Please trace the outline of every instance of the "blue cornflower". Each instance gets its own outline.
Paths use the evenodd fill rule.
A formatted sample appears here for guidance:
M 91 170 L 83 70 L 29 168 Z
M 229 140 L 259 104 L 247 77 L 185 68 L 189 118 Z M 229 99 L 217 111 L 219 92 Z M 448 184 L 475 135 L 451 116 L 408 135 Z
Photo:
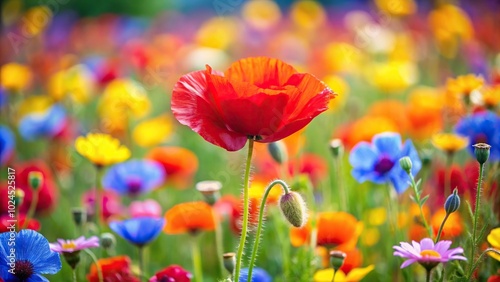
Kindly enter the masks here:
M 12 155 L 15 145 L 15 139 L 14 135 L 8 127 L 4 126 L 0 126 L 0 163 L 2 166 L 5 165 Z
M 271 277 L 264 269 L 256 267 L 254 267 L 252 273 L 252 277 L 251 281 L 248 281 L 248 268 L 245 268 L 241 269 L 240 277 L 239 282 L 270 282 L 272 281 Z
M 489 160 L 494 161 L 500 160 L 500 118 L 497 114 L 487 111 L 489 112 L 481 112 L 465 117 L 458 122 L 454 131 L 461 135 L 469 137 L 470 143 L 468 147 L 470 153 L 474 156 L 474 148 L 471 146 L 477 143 L 486 143 L 491 145 Z
M 160 233 L 164 227 L 165 221 L 163 218 L 147 217 L 139 217 L 121 221 L 115 221 L 110 223 L 109 227 L 116 233 L 123 238 L 131 243 L 139 246 L 143 246 L 149 243 L 155 239 Z
M 380 184 L 386 183 L 390 181 L 393 185 L 398 193 L 402 193 L 408 188 L 410 179 L 406 172 L 399 166 L 399 159 L 403 157 L 408 156 L 411 160 L 413 165 L 412 170 L 413 175 L 417 174 L 422 165 L 417 152 L 411 140 L 407 140 L 403 145 L 401 137 L 398 133 L 385 132 L 374 136 L 371 144 L 367 142 L 360 142 L 352 149 L 349 157 L 349 161 L 353 167 L 352 174 L 355 179 L 361 183 L 368 181 Z
M 120 194 L 128 194 L 132 196 L 151 191 L 153 189 L 161 185 L 165 179 L 165 173 L 163 168 L 158 162 L 147 160 L 133 160 L 125 162 L 113 166 L 109 169 L 103 178 L 102 183 L 104 188 L 116 191 Z
M 37 112 L 28 114 L 22 117 L 19 123 L 18 128 L 20 135 L 26 140 L 31 141 L 37 138 L 42 137 L 53 137 L 62 131 L 66 123 L 66 114 L 64 109 L 60 104 L 55 104 L 43 112 Z
M 40 274 L 55 274 L 60 271 L 62 266 L 59 254 L 50 250 L 49 244 L 48 240 L 39 233 L 32 230 L 21 230 L 19 233 L 7 232 L 0 234 L 0 277 L 7 282 L 17 282 L 25 281 L 29 282 L 42 281 L 50 281 Z M 16 251 L 12 252 L 12 248 Z

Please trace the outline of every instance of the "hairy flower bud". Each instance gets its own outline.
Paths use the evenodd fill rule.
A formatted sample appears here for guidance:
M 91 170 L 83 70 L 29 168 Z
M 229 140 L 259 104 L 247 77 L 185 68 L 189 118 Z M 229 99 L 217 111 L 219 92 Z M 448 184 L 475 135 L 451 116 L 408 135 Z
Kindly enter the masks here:
M 399 160 L 399 161 L 401 168 L 409 174 L 411 171 L 412 167 L 412 163 L 411 159 L 407 156 L 403 157 Z
M 286 146 L 284 142 L 282 141 L 278 141 L 274 142 L 268 143 L 268 150 L 270 154 L 275 161 L 280 164 L 286 163 L 288 159 L 288 155 Z
M 490 154 L 490 150 L 491 146 L 489 144 L 483 143 L 478 143 L 472 146 L 476 149 L 474 149 L 474 153 L 477 160 L 480 164 L 484 164 L 488 159 Z
M 222 187 L 222 186 L 221 182 L 217 181 L 201 181 L 196 184 L 196 189 L 204 196 L 205 202 L 212 206 L 213 205 L 217 202 L 220 197 L 220 191 Z
M 281 196 L 280 201 L 280 208 L 284 216 L 290 224 L 296 227 L 303 227 L 307 220 L 307 210 L 306 205 L 304 200 L 300 194 L 292 191 Z
M 450 214 L 456 211 L 457 211 L 460 206 L 461 201 L 459 196 L 458 195 L 458 191 L 456 187 L 450 197 L 449 195 L 445 202 L 444 207 L 447 214 Z

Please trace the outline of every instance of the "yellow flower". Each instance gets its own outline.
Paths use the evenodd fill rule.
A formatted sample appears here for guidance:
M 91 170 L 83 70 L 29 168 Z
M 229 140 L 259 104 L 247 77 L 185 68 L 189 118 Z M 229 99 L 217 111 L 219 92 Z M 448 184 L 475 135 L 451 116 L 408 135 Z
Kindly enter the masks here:
M 255 28 L 260 29 L 266 29 L 271 27 L 275 25 L 280 21 L 281 17 L 281 12 L 279 7 L 274 1 L 266 0 L 253 0 L 245 3 L 242 10 L 242 18 L 250 25 Z
M 308 0 L 302 0 L 294 3 L 291 8 L 290 13 L 290 17 L 293 23 L 299 27 L 305 29 L 314 29 L 322 25 L 326 20 L 326 13 L 323 7 L 318 3 L 314 1 Z
M 335 72 L 345 72 L 352 73 L 356 74 L 360 69 L 363 58 L 363 54 L 360 49 L 359 49 L 354 46 L 347 43 L 332 43 L 327 45 L 323 51 L 324 63 L 328 71 Z
M 336 273 L 334 282 L 356 282 L 362 280 L 366 275 L 372 271 L 376 267 L 373 265 L 362 268 L 354 268 L 346 275 L 340 270 Z M 327 268 L 329 269 L 320 270 L 315 273 L 314 278 L 314 282 L 331 282 L 334 274 L 333 268 Z
M 148 98 L 146 90 L 139 83 L 129 79 L 115 79 L 107 85 L 104 91 L 99 110 L 102 117 L 106 117 L 110 115 L 117 115 L 126 122 L 127 118 L 125 117 L 133 116 L 139 118 L 147 114 L 150 108 L 150 102 Z
M 63 99 L 66 95 L 70 95 L 75 102 L 84 103 L 88 102 L 94 88 L 94 81 L 90 72 L 84 65 L 77 65 L 66 70 L 58 72 L 51 76 L 48 83 L 48 92 L 54 99 L 59 100 Z
M 198 31 L 196 35 L 196 42 L 203 47 L 207 47 L 217 49 L 225 49 L 232 45 L 237 38 L 238 34 L 237 22 L 234 19 L 217 17 L 206 21 Z
M 416 82 L 418 77 L 418 70 L 413 62 L 409 61 L 391 61 L 384 63 L 375 63 L 366 74 L 367 78 L 378 88 L 383 91 L 388 93 L 397 92 L 404 90 Z
M 452 59 L 457 53 L 459 44 L 461 41 L 470 39 L 473 35 L 473 27 L 470 19 L 466 13 L 462 9 L 457 6 L 446 4 L 436 9 L 429 14 L 429 25 L 437 44 L 437 46 L 442 55 Z
M 461 136 L 456 134 L 448 133 L 439 133 L 433 135 L 431 141 L 434 146 L 439 149 L 447 153 L 448 154 L 452 154 L 456 152 L 465 148 L 469 143 L 468 137 Z
M 487 237 L 487 240 L 491 247 L 499 251 L 500 253 L 500 227 L 498 228 L 492 229 Z M 500 255 L 497 254 L 492 252 L 488 252 L 488 256 L 489 255 L 500 262 Z
M 497 108 L 500 104 L 500 85 L 496 85 L 496 86 L 486 88 L 483 92 L 482 98 L 484 106 L 488 109 L 493 110 Z
M 480 76 L 477 76 L 473 74 L 469 74 L 460 76 L 454 79 L 448 79 L 447 84 L 447 91 L 460 95 L 466 96 L 470 96 L 474 91 L 482 87 L 484 83 L 484 79 Z
M 379 10 L 387 14 L 397 16 L 403 16 L 410 15 L 415 13 L 417 9 L 417 7 L 416 3 L 412 0 L 375 0 L 375 3 Z
M 1 71 L 0 82 L 3 87 L 8 90 L 13 92 L 17 92 L 26 88 L 31 82 L 32 78 L 32 74 L 30 70 L 27 66 L 16 63 L 9 63 L 2 66 Z
M 48 6 L 42 5 L 40 6 L 36 6 L 28 10 L 24 15 L 22 23 L 22 30 L 28 33 L 29 38 L 37 35 L 43 32 L 48 25 L 52 19 L 53 15 L 52 10 Z
M 129 158 L 131 154 L 128 148 L 120 144 L 120 141 L 107 134 L 95 133 L 90 133 L 85 137 L 81 136 L 76 139 L 75 143 L 75 147 L 78 153 L 80 154 L 97 166 L 105 166 L 124 161 Z
M 336 93 L 339 95 L 336 98 L 331 100 L 329 104 L 329 111 L 337 111 L 345 105 L 350 88 L 346 81 L 342 77 L 335 75 L 331 75 L 324 77 L 322 81 Z
M 158 145 L 167 139 L 171 135 L 173 126 L 170 118 L 166 115 L 161 115 L 161 116 L 147 120 L 143 121 L 137 125 L 133 131 L 132 135 L 133 139 L 139 146 L 144 147 L 150 147 Z

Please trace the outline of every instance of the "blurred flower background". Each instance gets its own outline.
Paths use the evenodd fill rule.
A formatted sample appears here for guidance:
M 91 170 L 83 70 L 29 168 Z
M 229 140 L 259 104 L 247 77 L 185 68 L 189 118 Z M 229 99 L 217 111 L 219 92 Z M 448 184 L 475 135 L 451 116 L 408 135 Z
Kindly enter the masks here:
M 248 281 L 250 256 L 261 212 L 266 216 L 252 281 L 424 281 L 427 270 L 434 278 L 497 281 L 500 267 L 500 193 L 500 2 L 494 0 L 470 1 L 368 0 L 336 1 L 292 0 L 238 0 L 132 1 L 114 0 L 95 2 L 64 0 L 38 1 L 2 0 L 0 102 L 1 232 L 9 232 L 10 201 L 15 197 L 17 229 L 33 229 L 50 242 L 59 241 L 62 249 L 77 250 L 78 261 L 74 266 L 63 261 L 61 269 L 37 270 L 51 281 L 224 281 L 230 281 L 231 260 L 223 259 L 222 253 L 236 252 L 244 219 L 242 179 L 246 155 L 240 148 L 254 138 L 249 201 L 248 237 L 239 281 Z M 280 213 L 281 188 L 273 188 L 264 200 L 267 183 L 279 178 L 306 199 L 308 222 L 300 228 L 290 226 Z M 253 132 L 233 134 L 232 127 L 252 128 L 271 120 L 277 114 L 264 111 L 269 107 L 283 112 L 279 122 L 300 120 L 300 127 L 291 129 L 280 124 L 290 136 L 281 133 L 268 140 Z M 177 101 L 175 91 L 186 91 L 184 97 L 216 97 L 215 89 L 231 98 L 229 92 L 244 96 L 216 103 L 217 116 L 189 99 Z M 260 102 L 240 93 L 249 78 L 268 99 Z M 475 143 L 492 145 L 483 172 L 475 158 Z M 464 260 L 450 262 L 437 258 L 449 249 L 464 248 Z M 443 206 L 455 187 L 462 201 L 458 210 L 451 212 Z M 70 239 L 99 237 L 91 250 L 74 248 Z M 275 74 L 243 57 L 269 57 L 281 60 L 255 59 L 273 65 Z M 331 250 L 347 254 L 340 267 L 333 264 L 329 256 Z M 249 73 L 262 71 L 261 76 L 279 81 L 279 85 L 261 83 Z M 225 125 L 207 135 L 205 124 L 206 120 Z M 219 184 L 198 190 L 196 184 L 207 179 Z M 434 268 L 410 262 L 444 262 Z M 413 256 L 406 252 L 419 252 L 422 242 L 434 245 Z M 48 252 L 48 245 L 42 240 L 33 247 Z M 452 244 L 440 251 L 438 237 Z M 198 93 L 207 79 L 212 81 L 204 94 Z M 398 160 L 409 156 L 409 170 Z M 15 186 L 11 185 L 10 167 L 15 171 Z M 280 100 L 285 92 L 296 100 Z M 319 103 L 315 97 L 330 92 Z M 395 245 L 400 254 L 393 255 Z

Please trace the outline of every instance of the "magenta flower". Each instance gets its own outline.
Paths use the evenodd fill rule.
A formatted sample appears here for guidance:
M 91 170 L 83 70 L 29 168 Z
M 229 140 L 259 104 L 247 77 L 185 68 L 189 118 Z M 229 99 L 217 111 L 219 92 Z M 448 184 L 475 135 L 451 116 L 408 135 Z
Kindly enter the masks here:
M 99 238 L 95 236 L 90 237 L 89 239 L 84 239 L 86 237 L 82 236 L 74 240 L 68 240 L 58 239 L 56 243 L 50 243 L 50 249 L 55 252 L 62 253 L 71 253 L 79 251 L 85 249 L 90 248 L 99 247 Z
M 412 245 L 402 241 L 399 246 L 392 246 L 395 250 L 393 255 L 408 259 L 401 266 L 401 268 L 405 268 L 413 263 L 418 262 L 428 270 L 430 270 L 440 263 L 445 263 L 451 260 L 466 260 L 466 258 L 461 255 L 464 251 L 461 247 L 450 249 L 452 242 L 447 240 L 440 241 L 435 244 L 431 238 L 424 238 L 418 243 L 412 240 Z
M 150 199 L 148 199 L 144 201 L 134 201 L 130 204 L 129 209 L 130 216 L 133 218 L 140 217 L 158 217 L 156 218 L 162 217 L 162 210 L 160 205 L 157 201 Z

